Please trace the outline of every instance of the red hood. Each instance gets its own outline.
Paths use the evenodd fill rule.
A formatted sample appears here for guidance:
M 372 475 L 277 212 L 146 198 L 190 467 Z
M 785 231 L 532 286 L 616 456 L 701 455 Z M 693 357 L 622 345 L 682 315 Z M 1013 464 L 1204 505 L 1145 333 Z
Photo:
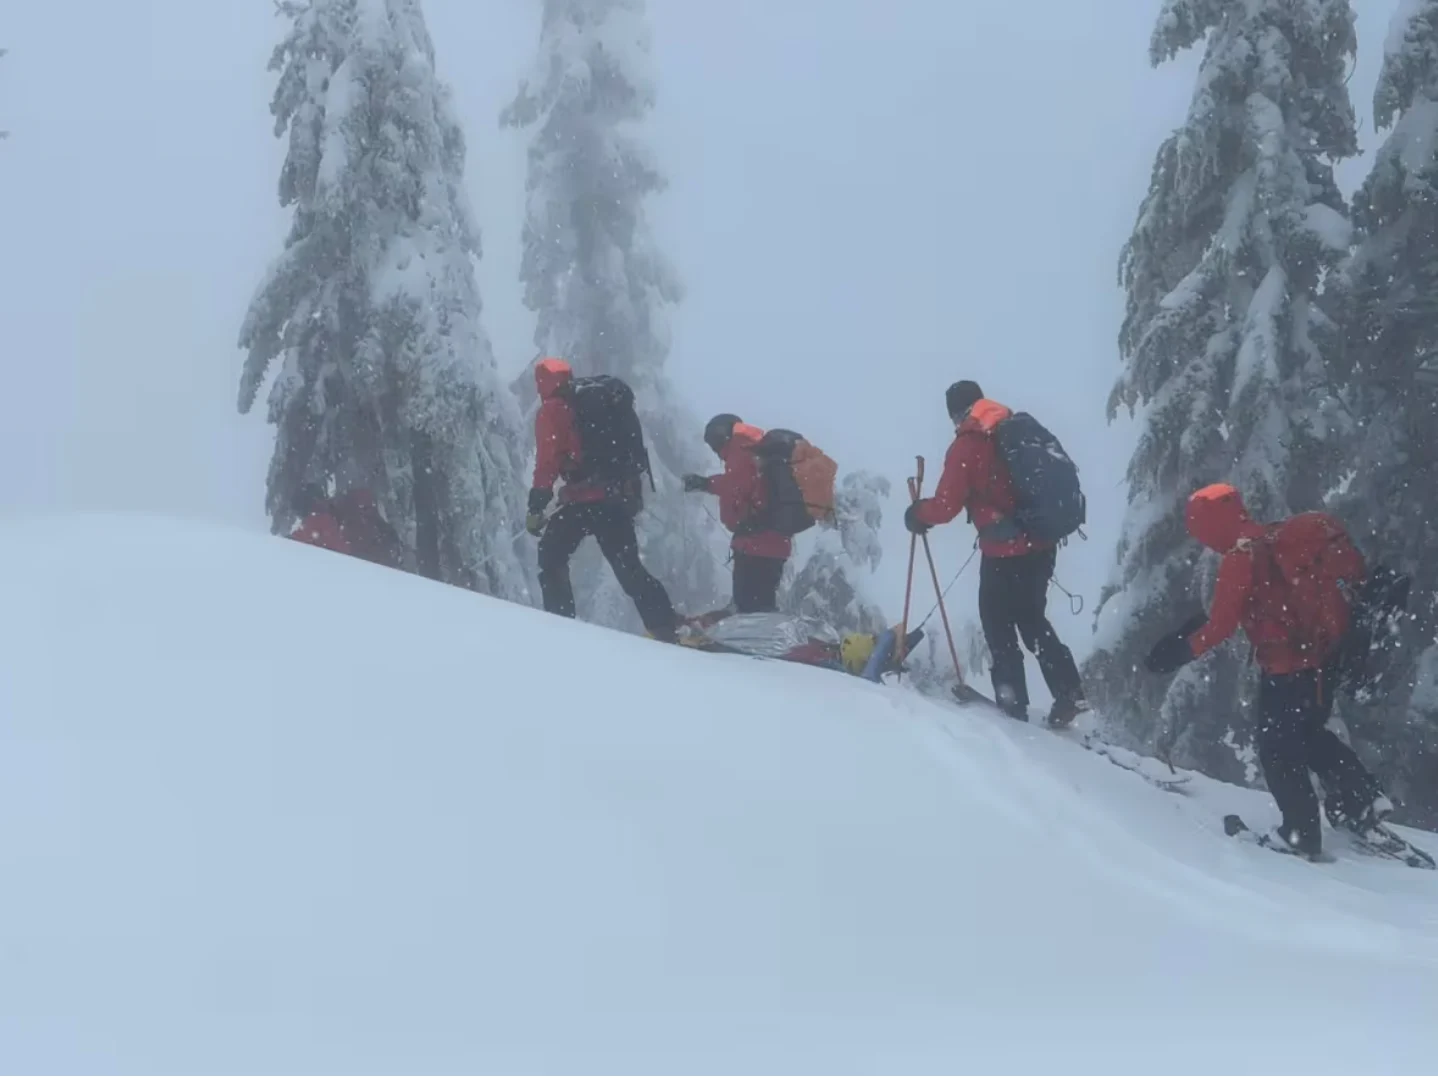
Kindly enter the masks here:
M 1011 410 L 1003 405 L 989 399 L 980 399 L 970 409 L 958 428 L 960 433 L 977 430 L 988 434 L 1002 421 L 1012 416 Z
M 1213 484 L 1198 491 L 1189 498 L 1186 510 L 1186 525 L 1190 534 L 1206 547 L 1220 553 L 1231 552 L 1242 538 L 1254 538 L 1262 533 L 1262 528 L 1254 522 L 1248 514 L 1238 490 L 1229 484 Z
M 559 358 L 544 358 L 535 367 L 536 387 L 541 398 L 547 399 L 572 378 L 572 369 L 568 363 Z

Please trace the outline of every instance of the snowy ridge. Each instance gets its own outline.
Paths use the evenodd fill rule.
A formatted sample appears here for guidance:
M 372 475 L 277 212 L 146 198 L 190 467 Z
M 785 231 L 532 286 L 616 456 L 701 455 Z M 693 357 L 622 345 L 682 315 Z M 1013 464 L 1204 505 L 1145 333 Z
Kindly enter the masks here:
M 1161 792 L 1062 736 L 832 673 L 734 656 L 701 654 L 603 630 L 276 539 L 156 519 L 91 517 L 0 526 L 0 564 L 7 610 L 0 653 L 0 1069 L 8 1071 L 609 1070 L 1394 1071 L 1430 1069 L 1438 1037 L 1431 1017 L 1438 963 L 1438 875 L 1350 856 L 1320 867 L 1249 848 L 1221 835 L 1222 811 L 1271 823 L 1266 797 L 1194 778 L 1187 797 Z

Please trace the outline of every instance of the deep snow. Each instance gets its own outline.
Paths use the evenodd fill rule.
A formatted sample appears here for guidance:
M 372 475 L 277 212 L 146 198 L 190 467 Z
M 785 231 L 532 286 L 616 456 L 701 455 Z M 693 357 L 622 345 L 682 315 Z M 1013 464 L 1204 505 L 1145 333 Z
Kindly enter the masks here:
M 557 619 L 277 539 L 149 518 L 93 517 L 0 524 L 0 1070 L 9 1071 L 1146 1071 L 1432 1071 L 1438 1039 L 1438 874 L 1355 858 L 1313 866 L 1222 837 L 1222 810 L 1271 823 L 1267 797 L 1194 778 L 1191 797 L 1163 793 L 1059 736 L 830 673 L 738 657 L 700 654 Z

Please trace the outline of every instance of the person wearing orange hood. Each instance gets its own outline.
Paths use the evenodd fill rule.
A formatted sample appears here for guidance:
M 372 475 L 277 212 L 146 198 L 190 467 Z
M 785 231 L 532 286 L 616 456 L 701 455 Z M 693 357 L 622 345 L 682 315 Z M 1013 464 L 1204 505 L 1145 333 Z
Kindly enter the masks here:
M 977 382 L 959 381 L 947 388 L 946 407 L 957 429 L 933 497 L 913 501 L 906 512 L 904 525 L 916 535 L 953 520 L 966 509 L 978 532 L 981 556 L 979 591 L 980 620 L 992 659 L 992 679 L 996 702 L 1011 716 L 1027 722 L 1028 694 L 1020 640 L 1035 655 L 1054 702 L 1047 721 L 1054 727 L 1066 726 L 1088 708 L 1078 670 L 1070 650 L 1060 640 L 1046 614 L 1047 590 L 1056 565 L 1057 545 L 1037 541 L 1012 526 L 1017 500 L 1011 476 L 995 445 L 994 428 L 1012 414 L 1006 406 L 985 398 Z
M 765 514 L 770 499 L 759 461 L 754 452 L 765 432 L 743 421 L 736 415 L 725 413 L 713 417 L 705 427 L 704 440 L 725 465 L 723 473 L 713 476 L 686 475 L 683 479 L 685 491 L 709 493 L 718 496 L 721 522 L 733 535 L 732 544 L 732 605 L 737 614 L 776 612 L 778 591 L 787 559 L 792 555 L 792 538 L 765 526 Z
M 587 455 L 568 390 L 574 380 L 570 365 L 559 358 L 544 358 L 535 367 L 536 385 L 541 401 L 535 422 L 536 458 L 533 481 L 528 500 L 527 530 L 538 538 L 539 579 L 545 611 L 572 618 L 576 615 L 575 600 L 569 573 L 569 561 L 587 536 L 594 537 L 625 593 L 632 599 L 647 631 L 658 640 L 675 641 L 677 619 L 666 589 L 641 563 L 634 521 L 642 502 L 639 476 L 598 475 L 592 463 L 598 452 Z M 558 509 L 546 520 L 544 513 L 554 497 L 554 485 L 562 479 Z
M 1255 739 L 1265 779 L 1283 817 L 1274 837 L 1310 858 L 1322 854 L 1319 803 L 1308 773 L 1317 773 L 1324 787 L 1329 817 L 1363 835 L 1393 811 L 1393 805 L 1354 751 L 1326 726 L 1333 708 L 1334 670 L 1348 625 L 1351 607 L 1339 583 L 1355 588 L 1366 576 L 1365 562 L 1335 518 L 1321 513 L 1307 513 L 1273 525 L 1258 524 L 1249 516 L 1238 490 L 1229 484 L 1212 484 L 1191 495 L 1186 508 L 1186 529 L 1200 544 L 1222 555 L 1211 610 L 1160 640 L 1144 661 L 1151 673 L 1170 673 L 1219 646 L 1242 626 L 1261 671 Z M 1284 574 L 1283 565 L 1303 567 Z

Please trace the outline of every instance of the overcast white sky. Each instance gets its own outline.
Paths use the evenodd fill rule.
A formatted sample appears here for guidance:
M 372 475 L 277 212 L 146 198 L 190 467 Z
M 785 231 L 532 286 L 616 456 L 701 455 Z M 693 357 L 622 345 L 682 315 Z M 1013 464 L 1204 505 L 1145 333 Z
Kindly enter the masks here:
M 1115 342 L 1122 306 L 1115 270 L 1161 138 L 1183 118 L 1197 57 L 1152 71 L 1145 51 L 1158 0 L 650 0 L 659 94 L 651 138 L 673 187 L 654 207 L 655 227 L 689 288 L 676 317 L 672 376 L 701 419 L 719 410 L 801 430 L 848 467 L 867 467 L 895 479 L 883 597 L 897 606 L 904 549 L 897 493 L 918 452 L 936 469 L 951 436 L 941 394 L 953 379 L 972 376 L 995 398 L 1040 415 L 1078 458 L 1090 498 L 1091 540 L 1063 552 L 1059 578 L 1094 601 L 1113 554 L 1132 430 L 1104 423 L 1104 400 L 1119 366 Z M 48 0 L 7 6 L 0 25 L 0 125 L 13 133 L 0 147 L 0 311 L 8 375 L 0 409 L 0 513 L 81 508 L 139 509 L 204 515 L 260 530 L 270 433 L 261 416 L 236 414 L 237 330 L 246 305 L 287 224 L 274 198 L 282 147 L 271 135 L 269 55 L 284 26 L 264 0 Z M 442 76 L 452 84 L 470 145 L 468 180 L 486 244 L 480 272 L 488 329 L 505 368 L 530 359 L 532 324 L 516 284 L 525 144 L 496 120 L 534 54 L 539 0 L 425 0 Z M 1367 146 L 1372 144 L 1370 93 L 1393 0 L 1362 0 L 1360 62 L 1351 83 Z M 965 524 L 934 533 L 941 570 L 956 570 L 973 540 Z M 1061 631 L 1083 651 L 1087 619 L 1060 619 Z M 972 607 L 972 581 L 954 589 L 961 610 Z

